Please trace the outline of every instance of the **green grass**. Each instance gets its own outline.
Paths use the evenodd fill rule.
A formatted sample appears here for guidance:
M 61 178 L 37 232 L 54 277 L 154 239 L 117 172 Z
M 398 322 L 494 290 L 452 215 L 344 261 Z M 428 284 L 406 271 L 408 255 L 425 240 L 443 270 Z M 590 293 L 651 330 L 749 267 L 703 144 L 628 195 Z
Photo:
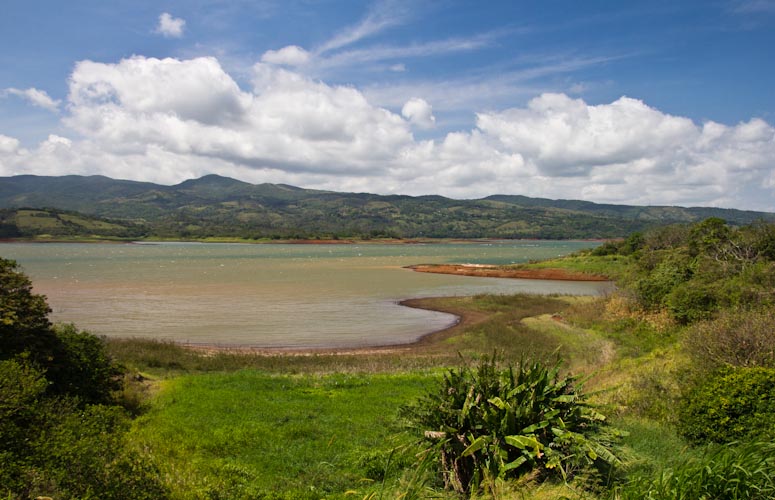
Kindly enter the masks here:
M 619 255 L 601 256 L 591 256 L 585 253 L 576 253 L 571 255 L 554 259 L 517 265 L 516 267 L 532 268 L 536 269 L 553 268 L 558 268 L 591 274 L 606 276 L 613 280 L 617 280 L 626 277 L 632 265 L 632 260 L 628 257 Z
M 206 498 L 215 491 L 225 498 L 255 498 L 271 492 L 281 496 L 341 497 L 352 488 L 373 489 L 378 486 L 379 472 L 393 448 L 407 443 L 397 420 L 397 408 L 427 391 L 437 376 L 432 373 L 306 376 L 273 375 L 254 370 L 180 377 L 166 382 L 153 403 L 152 409 L 135 422 L 134 440 L 153 455 L 170 478 L 178 498 Z M 411 457 L 398 454 L 393 463 L 408 463 Z M 391 482 L 399 478 L 387 474 Z

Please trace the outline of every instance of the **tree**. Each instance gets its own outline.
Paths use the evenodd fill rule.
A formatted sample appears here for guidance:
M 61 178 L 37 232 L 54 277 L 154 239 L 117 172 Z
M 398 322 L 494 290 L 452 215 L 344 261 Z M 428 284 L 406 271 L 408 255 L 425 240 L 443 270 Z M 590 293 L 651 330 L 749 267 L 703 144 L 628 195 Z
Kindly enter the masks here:
M 39 361 L 49 355 L 51 346 L 54 336 L 48 316 L 50 309 L 47 304 L 44 296 L 32 293 L 32 284 L 28 277 L 21 272 L 18 265 L 15 261 L 0 258 L 0 360 L 13 358 L 25 352 L 35 357 L 34 361 Z
M 75 396 L 84 404 L 95 403 L 107 403 L 111 401 L 111 392 L 120 387 L 120 372 L 107 354 L 102 339 L 85 332 L 80 332 L 72 326 L 53 326 L 48 318 L 50 311 L 44 296 L 32 292 L 32 284 L 28 277 L 20 271 L 15 261 L 0 258 L 0 360 L 19 359 L 42 371 L 48 381 L 48 393 L 60 395 Z

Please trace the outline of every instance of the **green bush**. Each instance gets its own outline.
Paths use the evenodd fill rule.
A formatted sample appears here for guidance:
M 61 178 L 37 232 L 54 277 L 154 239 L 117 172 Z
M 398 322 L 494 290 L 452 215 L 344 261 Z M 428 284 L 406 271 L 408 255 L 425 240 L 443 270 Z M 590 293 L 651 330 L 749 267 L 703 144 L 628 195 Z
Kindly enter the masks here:
M 635 292 L 640 303 L 644 308 L 654 310 L 662 308 L 665 304 L 666 299 L 674 288 L 690 280 L 694 272 L 694 260 L 679 252 L 669 253 L 662 252 L 651 256 L 656 262 L 641 262 L 640 266 L 645 266 L 641 277 L 635 284 Z
M 605 424 L 605 417 L 589 406 L 576 377 L 559 376 L 559 365 L 549 368 L 538 362 L 531 363 L 521 362 L 515 367 L 498 368 L 495 358 L 484 357 L 476 369 L 466 366 L 448 371 L 437 391 L 427 395 L 414 405 L 401 410 L 415 430 L 420 431 L 437 455 L 445 486 L 467 495 L 497 478 L 514 478 L 536 470 L 541 477 L 569 477 L 585 469 L 596 468 L 604 473 L 619 462 L 611 450 L 611 442 L 600 432 Z
M 740 440 L 765 439 L 775 437 L 775 369 L 774 368 L 725 368 L 708 377 L 689 392 L 679 414 L 679 432 L 692 442 L 697 443 L 713 442 L 724 443 Z
M 669 292 L 665 298 L 665 304 L 672 318 L 679 323 L 684 325 L 694 323 L 698 321 L 710 318 L 717 308 L 716 290 L 711 286 L 691 281 L 678 284 Z
M 51 382 L 50 393 L 77 397 L 83 403 L 93 404 L 108 403 L 112 402 L 112 393 L 120 389 L 122 384 L 122 372 L 107 354 L 105 343 L 102 339 L 87 332 L 79 331 L 72 325 L 61 325 L 54 328 L 56 339 L 54 358 L 48 363 L 46 376 Z
M 168 497 L 167 491 L 154 464 L 130 449 L 124 439 L 130 422 L 121 408 L 114 406 L 90 405 L 83 407 L 75 398 L 53 397 L 45 393 L 47 382 L 41 373 L 15 360 L 0 361 L 0 497 L 12 499 L 34 497 L 40 495 L 62 498 L 88 498 L 161 499 Z
M 700 370 L 711 371 L 724 366 L 743 367 L 764 367 L 775 368 L 775 319 L 770 309 L 753 310 L 733 309 L 723 311 L 711 321 L 700 322 L 687 330 L 683 342 L 684 348 L 694 362 L 694 366 Z

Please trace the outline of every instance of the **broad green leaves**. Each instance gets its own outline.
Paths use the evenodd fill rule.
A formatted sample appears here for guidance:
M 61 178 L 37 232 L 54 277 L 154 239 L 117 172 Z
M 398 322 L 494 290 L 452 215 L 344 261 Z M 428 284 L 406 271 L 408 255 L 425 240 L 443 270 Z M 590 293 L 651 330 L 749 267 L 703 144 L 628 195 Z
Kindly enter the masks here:
M 555 475 L 565 478 L 586 467 L 613 466 L 620 463 L 610 449 L 610 444 L 596 437 L 606 418 L 588 405 L 577 377 L 560 377 L 559 364 L 549 368 L 538 362 L 524 362 L 500 370 L 495 359 L 485 357 L 476 368 L 466 366 L 446 374 L 438 391 L 425 397 L 415 405 L 404 410 L 405 414 L 437 452 L 442 475 L 447 486 L 462 493 L 472 493 L 487 480 L 516 477 L 538 469 L 543 477 Z

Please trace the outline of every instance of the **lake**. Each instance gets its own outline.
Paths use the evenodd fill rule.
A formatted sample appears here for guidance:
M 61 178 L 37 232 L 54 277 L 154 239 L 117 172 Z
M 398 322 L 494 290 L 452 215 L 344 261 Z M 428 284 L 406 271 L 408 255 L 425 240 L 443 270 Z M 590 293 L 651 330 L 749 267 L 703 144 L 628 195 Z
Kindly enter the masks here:
M 17 260 L 34 283 L 34 292 L 46 294 L 54 322 L 71 322 L 98 335 L 163 339 L 196 344 L 234 345 L 276 348 L 360 347 L 406 343 L 452 324 L 455 318 L 448 314 L 419 310 L 398 305 L 399 301 L 415 297 L 521 293 L 590 295 L 603 293 L 611 288 L 609 283 L 476 278 L 415 272 L 402 268 L 407 265 L 429 263 L 509 264 L 564 255 L 595 244 L 590 242 L 568 241 L 500 241 L 496 242 L 391 245 L 379 244 L 339 244 L 329 245 L 172 243 L 150 244 L 0 244 L 0 256 Z

